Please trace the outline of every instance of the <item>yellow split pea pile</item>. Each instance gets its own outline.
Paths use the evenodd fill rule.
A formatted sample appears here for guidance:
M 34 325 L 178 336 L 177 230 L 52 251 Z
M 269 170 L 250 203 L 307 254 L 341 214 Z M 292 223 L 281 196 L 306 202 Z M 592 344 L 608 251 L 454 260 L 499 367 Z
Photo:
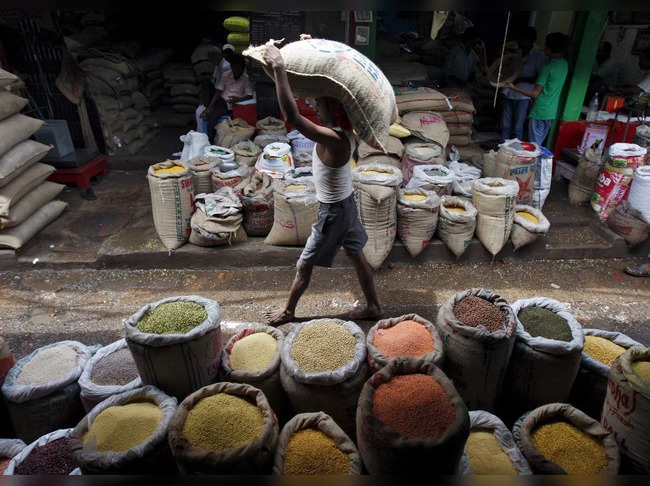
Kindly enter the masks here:
M 297 432 L 290 438 L 286 451 L 284 465 L 284 474 L 295 475 L 317 475 L 348 474 L 350 470 L 350 460 L 346 454 L 339 450 L 335 442 L 321 431 L 313 429 L 305 429 Z

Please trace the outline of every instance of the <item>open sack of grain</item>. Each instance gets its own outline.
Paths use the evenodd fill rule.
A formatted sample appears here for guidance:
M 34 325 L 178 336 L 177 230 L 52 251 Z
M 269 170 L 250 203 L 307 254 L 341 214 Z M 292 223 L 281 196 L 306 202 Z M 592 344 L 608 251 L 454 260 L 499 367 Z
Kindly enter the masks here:
M 326 414 L 322 412 L 296 414 L 283 428 L 279 437 L 273 465 L 273 473 L 280 475 L 362 475 L 362 463 L 355 444 L 341 428 Z
M 3 475 L 69 475 L 78 465 L 70 451 L 70 438 L 71 428 L 54 430 L 38 438 L 28 445 L 22 447 L 9 463 Z
M 83 474 L 172 474 L 176 472 L 167 441 L 168 426 L 177 408 L 177 399 L 169 396 L 152 386 L 144 386 L 115 395 L 101 402 L 88 413 L 70 433 L 70 450 L 74 459 L 79 465 Z
M 441 198 L 440 211 L 438 225 L 438 235 L 454 255 L 458 258 L 463 254 L 471 242 L 476 228 L 477 210 L 470 202 L 462 198 L 454 196 L 444 196 Z
M 39 348 L 17 362 L 10 370 L 2 386 L 2 392 L 17 436 L 28 443 L 55 429 L 74 425 L 83 414 L 80 398 L 80 389 L 77 381 L 93 351 L 81 343 L 74 341 L 62 341 Z
M 4 473 L 12 459 L 17 455 L 24 449 L 26 445 L 22 440 L 18 439 L 0 439 L 0 476 Z
M 397 188 L 402 181 L 402 175 L 400 170 L 387 165 L 377 164 L 369 164 L 353 169 L 353 181 L 359 217 L 368 235 L 368 241 L 363 250 L 364 255 L 373 269 L 378 269 L 391 251 L 396 236 L 397 224 L 396 202 L 397 198 Z
M 408 358 L 398 358 L 376 373 L 366 382 L 361 393 L 357 410 L 357 444 L 364 463 L 370 474 L 400 474 L 405 472 L 426 474 L 433 470 L 442 474 L 456 474 L 469 430 L 469 418 L 466 406 L 449 378 L 433 364 Z
M 455 177 L 454 173 L 449 169 L 443 165 L 418 165 L 413 168 L 413 175 L 406 187 L 410 189 L 420 188 L 425 190 L 434 191 L 439 197 L 450 195 Z
M 440 205 L 440 199 L 434 191 L 428 191 L 421 189 L 398 189 L 397 217 L 398 235 L 412 257 L 419 255 L 428 244 L 436 230 Z
M 184 473 L 225 474 L 269 474 L 271 467 L 278 437 L 278 425 L 277 420 L 263 392 L 255 387 L 246 384 L 221 382 L 204 387 L 191 394 L 180 404 L 169 426 L 169 444 L 179 469 Z
M 424 165 L 441 165 L 445 164 L 444 149 L 440 144 L 434 143 L 408 142 L 405 147 L 403 159 L 402 158 L 403 183 L 408 185 L 413 175 L 414 167 Z
M 540 236 L 544 235 L 550 230 L 550 223 L 547 218 L 543 215 L 541 211 L 531 206 L 521 205 L 515 205 L 515 213 L 511 236 L 512 241 L 515 251 L 526 245 L 530 244 L 537 240 Z
M 515 206 L 518 190 L 518 185 L 516 181 L 499 178 L 488 178 L 474 180 L 472 187 L 472 199 L 478 213 L 477 220 L 476 235 L 486 249 L 494 256 L 502 250 L 510 236 L 515 214 Z
M 219 146 L 230 148 L 239 142 L 251 139 L 255 131 L 255 127 L 250 126 L 246 121 L 238 118 L 233 119 L 227 118 L 218 124 L 215 129 L 216 131 L 215 144 Z
M 336 319 L 318 319 L 296 325 L 285 339 L 281 353 L 281 382 L 296 413 L 324 411 L 349 435 L 354 435 L 355 425 L 355 412 L 358 397 L 368 373 L 368 366 L 366 362 L 365 334 L 356 324 Z
M 276 180 L 273 185 L 274 211 L 274 220 L 272 228 L 265 240 L 265 244 L 274 245 L 303 246 L 311 233 L 311 226 L 318 220 L 318 202 L 314 185 L 308 181 L 298 184 L 288 181 Z
M 483 170 L 485 177 L 500 178 L 515 181 L 518 185 L 517 202 L 521 204 L 531 205 L 532 201 L 533 191 L 537 166 L 537 159 L 541 154 L 541 150 L 537 144 L 526 142 L 521 142 L 517 139 L 513 139 L 501 144 L 496 155 L 492 154 L 487 158 Z
M 167 298 L 144 306 L 124 322 L 125 337 L 136 364 L 143 383 L 149 385 L 154 385 L 170 395 L 183 398 L 197 389 L 214 381 L 217 375 L 222 350 L 221 311 L 218 302 L 197 296 L 180 296 Z
M 375 64 L 359 52 L 347 45 L 326 39 L 309 39 L 289 43 L 280 49 L 291 85 L 296 95 L 301 97 L 322 96 L 335 98 L 342 104 L 352 125 L 362 140 L 386 152 L 390 125 L 397 119 L 397 110 L 394 93 L 389 81 Z M 266 46 L 257 46 L 245 50 L 244 55 L 263 63 L 263 56 Z
M 491 475 L 528 475 L 532 473 L 526 459 L 521 452 L 515 442 L 512 434 L 498 417 L 485 411 L 478 410 L 469 412 L 470 422 L 470 431 L 461 462 L 460 470 L 462 474 Z
M 612 434 L 599 423 L 574 407 L 564 403 L 552 403 L 535 409 L 521 417 L 513 426 L 513 435 L 519 448 L 526 458 L 534 474 L 586 474 L 591 475 L 603 474 L 618 475 L 620 464 L 619 449 Z

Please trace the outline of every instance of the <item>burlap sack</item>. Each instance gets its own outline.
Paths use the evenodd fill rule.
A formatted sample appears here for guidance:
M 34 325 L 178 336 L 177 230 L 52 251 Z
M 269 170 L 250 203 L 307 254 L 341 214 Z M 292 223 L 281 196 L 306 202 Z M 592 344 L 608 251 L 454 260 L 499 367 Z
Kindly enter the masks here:
M 273 227 L 274 219 L 274 201 L 272 179 L 266 174 L 256 172 L 251 178 L 248 183 L 243 189 L 240 198 L 242 202 L 244 213 L 243 226 L 249 236 L 267 236 Z
M 255 143 L 250 140 L 244 140 L 239 142 L 238 142 L 231 147 L 235 155 L 235 161 L 241 165 L 245 165 L 249 167 L 254 166 L 261 151 L 259 147 Z
M 0 189 L 0 216 L 9 217 L 11 208 L 23 197 L 35 188 L 42 184 L 55 170 L 52 166 L 40 163 L 37 163 L 28 168 L 6 185 Z
M 17 96 L 7 91 L 0 91 L 0 121 L 5 119 L 19 112 L 27 105 L 28 101 L 27 99 Z
M 443 147 L 446 147 L 450 139 L 449 131 L 444 120 L 439 113 L 425 111 L 413 111 L 402 115 L 402 124 L 415 136 L 429 143 L 436 143 Z
M 607 220 L 607 224 L 615 233 L 624 238 L 627 243 L 631 246 L 635 246 L 640 244 L 647 240 L 649 235 L 650 225 L 644 218 L 641 212 L 633 208 L 628 201 L 623 201 L 618 203 L 612 214 Z
M 70 433 L 70 451 L 84 474 L 174 474 L 176 471 L 166 439 L 170 422 L 177 408 L 177 399 L 165 394 L 153 386 L 145 386 L 114 395 L 100 403 L 87 414 Z M 162 418 L 153 434 L 140 444 L 123 452 L 107 451 L 99 451 L 96 447 L 96 440 L 94 435 L 89 435 L 84 443 L 84 437 L 99 414 L 110 407 L 123 405 L 141 401 L 152 402 L 162 410 Z
M 404 153 L 404 146 L 398 138 L 391 136 L 387 137 L 387 155 L 396 157 L 400 160 Z M 358 152 L 359 158 L 363 159 L 373 155 L 386 155 L 381 150 L 371 146 L 362 140 L 360 140 L 357 148 Z
M 39 209 L 51 201 L 61 193 L 65 186 L 60 184 L 56 184 L 51 182 L 45 182 L 23 197 L 15 204 L 10 208 L 8 216 L 0 216 L 0 230 L 17 226 L 25 221 Z
M 465 124 L 471 127 L 473 123 L 474 119 L 473 114 L 468 112 L 456 111 L 446 112 L 438 110 L 440 114 L 447 124 Z
M 318 96 L 335 98 L 342 104 L 352 125 L 361 139 L 371 145 L 387 151 L 390 125 L 396 120 L 397 112 L 394 93 L 389 81 L 375 64 L 359 52 L 347 45 L 326 39 L 309 39 L 290 43 L 282 47 L 281 51 L 291 86 L 297 96 L 303 97 Z M 243 54 L 262 62 L 266 46 L 248 48 Z
M 83 414 L 77 381 L 92 353 L 91 349 L 81 343 L 74 341 L 62 341 L 39 348 L 17 362 L 8 373 L 2 386 L 2 391 L 16 435 L 21 439 L 28 443 L 53 430 L 73 426 Z M 68 373 L 53 381 L 39 384 L 23 385 L 17 381 L 25 365 L 34 358 L 36 354 L 44 349 L 60 345 L 66 345 L 74 349 L 78 355 L 77 364 Z
M 421 189 L 398 189 L 397 216 L 397 234 L 411 256 L 415 257 L 420 254 L 428 244 L 436 230 L 438 219 L 440 204 L 440 199 L 435 192 Z M 414 200 L 407 198 L 413 195 L 423 196 L 427 199 L 421 200 Z
M 336 423 L 352 437 L 355 432 L 355 415 L 359 394 L 367 377 L 369 369 L 366 360 L 366 342 L 364 333 L 356 324 L 336 319 L 318 319 L 295 325 L 284 341 L 281 353 L 282 366 L 280 372 L 282 386 L 286 392 L 293 409 L 298 413 L 323 411 L 333 418 Z M 333 322 L 343 325 L 352 333 L 355 339 L 355 354 L 352 360 L 336 370 L 324 372 L 304 372 L 290 354 L 294 341 L 299 333 L 305 326 L 318 325 L 321 322 Z
M 478 213 L 476 235 L 486 249 L 494 256 L 500 252 L 510 237 L 515 214 L 515 206 L 518 190 L 518 185 L 516 181 L 497 178 L 483 178 L 475 180 L 472 186 L 472 199 Z
M 284 339 L 284 334 L 276 328 L 267 326 L 257 326 L 251 325 L 242 329 L 228 341 L 224 348 L 221 360 L 221 374 L 224 381 L 249 384 L 261 390 L 264 394 L 276 415 L 281 416 L 286 412 L 288 400 L 281 383 L 280 377 L 281 351 Z M 267 333 L 277 340 L 277 350 L 271 361 L 265 369 L 257 371 L 234 370 L 231 363 L 231 355 L 233 348 L 238 341 L 255 333 Z
M 443 94 L 433 89 L 424 87 L 418 88 L 397 88 L 395 91 L 395 99 L 400 114 L 420 110 L 428 110 L 444 112 L 453 110 L 454 108 L 450 100 Z
M 0 156 L 0 188 L 5 186 L 34 164 L 40 160 L 51 150 L 52 146 L 42 144 L 33 140 L 25 140 L 12 147 L 9 151 Z
M 376 334 L 382 332 L 382 330 L 390 328 L 404 321 L 409 320 L 415 321 L 421 324 L 430 335 L 434 343 L 434 349 L 429 353 L 423 355 L 417 358 L 412 358 L 413 360 L 431 363 L 440 367 L 444 361 L 444 345 L 440 336 L 436 328 L 431 322 L 416 314 L 409 314 L 398 317 L 380 320 L 369 330 L 366 339 L 368 358 L 368 362 L 373 372 L 380 370 L 397 358 L 391 358 L 383 354 L 374 344 Z
M 547 459 L 535 446 L 533 439 L 533 435 L 538 428 L 546 424 L 559 421 L 569 423 L 603 445 L 607 458 L 607 464 L 600 474 L 618 474 L 620 463 L 620 452 L 613 435 L 597 422 L 579 410 L 565 403 L 551 403 L 533 410 L 515 423 L 513 430 L 513 435 L 516 443 L 526 458 L 534 474 L 567 474 L 565 470 L 557 464 Z
M 193 393 L 181 402 L 169 425 L 169 444 L 177 464 L 182 473 L 229 474 L 266 474 L 270 472 L 278 437 L 278 425 L 277 420 L 263 392 L 255 387 L 245 384 L 220 382 L 202 388 Z M 202 399 L 220 393 L 225 393 L 240 397 L 255 405 L 260 409 L 264 421 L 260 433 L 253 441 L 240 447 L 215 452 L 203 450 L 193 446 L 183 434 L 184 425 L 189 412 Z
M 194 195 L 193 177 L 190 171 L 182 164 L 176 161 L 166 161 L 150 166 L 147 177 L 151 194 L 152 208 L 155 228 L 162 242 L 170 251 L 180 247 L 188 240 L 190 233 L 190 221 L 194 208 L 193 193 Z M 155 170 L 168 168 L 179 166 L 184 168 L 183 172 L 155 174 Z
M 449 139 L 448 144 L 450 146 L 462 147 L 470 145 L 472 142 L 471 133 L 469 134 L 461 134 L 451 135 Z
M 460 155 L 460 160 L 467 162 L 481 169 L 483 168 L 484 162 L 484 157 L 485 153 L 479 146 L 475 144 L 470 145 L 457 147 L 459 151 Z
M 405 471 L 416 474 L 428 474 L 432 471 L 441 474 L 456 474 L 469 431 L 469 418 L 467 409 L 451 380 L 434 364 L 415 360 L 411 358 L 398 358 L 376 373 L 366 382 L 360 395 L 357 413 L 357 442 L 362 459 L 370 474 L 401 474 Z M 420 373 L 431 376 L 442 386 L 455 411 L 455 420 L 440 437 L 424 439 L 409 439 L 402 436 L 376 418 L 373 413 L 374 395 L 376 389 L 397 375 Z
M 404 179 L 404 184 L 408 184 L 413 174 L 414 167 L 420 165 L 444 165 L 445 161 L 444 148 L 438 144 L 428 143 L 413 142 L 407 143 L 402 161 L 402 168 Z
M 474 114 L 476 110 L 471 97 L 469 95 L 465 90 L 449 88 L 441 89 L 441 93 L 446 96 L 448 100 L 452 107 L 452 111 L 466 112 Z
M 401 171 L 389 166 L 377 164 L 369 164 L 353 169 L 354 194 L 359 214 L 359 218 L 365 229 L 368 236 L 368 241 L 363 250 L 364 255 L 371 267 L 376 270 L 380 267 L 392 249 L 397 230 L 396 198 L 397 193 L 396 188 L 401 182 L 402 178 Z
M 451 123 L 447 122 L 447 127 L 449 131 L 451 139 L 450 140 L 450 144 L 457 145 L 454 142 L 454 137 L 464 135 L 472 135 L 472 125 L 467 123 Z
M 125 337 L 136 364 L 143 383 L 156 386 L 166 393 L 181 399 L 201 387 L 213 382 L 217 376 L 222 348 L 221 319 L 221 309 L 216 301 L 197 296 L 179 296 L 164 299 L 148 304 L 124 321 Z M 162 304 L 177 301 L 187 301 L 197 303 L 203 306 L 207 313 L 206 320 L 185 334 L 153 334 L 141 332 L 136 326 L 146 313 Z
M 512 434 L 501 420 L 496 416 L 485 411 L 469 411 L 470 423 L 470 434 L 473 432 L 492 432 L 504 453 L 508 456 L 514 467 L 519 475 L 527 475 L 532 474 L 529 464 L 515 442 Z M 460 468 L 460 473 L 465 475 L 472 474 L 479 474 L 479 472 L 472 470 L 466 447 L 461 459 Z M 489 461 L 492 457 L 485 457 L 485 461 Z
M 633 347 L 617 359 L 611 368 L 602 418 L 602 426 L 611 433 L 620 447 L 624 462 L 629 467 L 631 471 L 640 474 L 650 474 L 650 457 L 648 453 L 650 446 L 650 437 L 648 433 L 650 418 L 650 383 L 646 381 L 632 369 L 632 364 L 636 361 L 641 360 L 646 361 L 650 360 L 650 350 L 646 347 Z
M 185 164 L 192 174 L 193 180 L 193 188 L 194 194 L 207 193 L 213 192 L 212 171 L 218 164 L 221 160 L 210 157 L 198 157 L 186 161 Z
M 512 416 L 518 416 L 525 411 L 533 409 L 543 404 L 567 401 L 580 366 L 584 341 L 584 335 L 582 327 L 564 305 L 555 300 L 541 297 L 516 301 L 511 307 L 516 317 L 524 307 L 539 306 L 551 311 L 566 320 L 571 331 L 572 340 L 568 342 L 550 339 L 539 336 L 535 337 L 529 335 L 517 317 L 516 341 L 509 364 L 504 394 L 507 399 L 507 408 L 511 410 Z
M 443 196 L 441 199 L 440 211 L 438 225 L 438 235 L 454 255 L 458 258 L 463 254 L 473 238 L 476 227 L 477 213 L 476 208 L 468 201 L 462 198 L 451 196 Z M 463 212 L 452 211 L 450 208 L 456 207 L 463 208 Z
M 220 169 L 219 165 L 222 161 L 218 161 L 217 165 L 211 170 L 211 178 L 212 188 L 209 192 L 215 192 L 224 187 L 231 187 L 236 194 L 240 194 L 244 187 L 249 184 L 250 175 L 252 171 L 250 167 L 246 166 L 241 166 L 234 170 L 223 172 Z
M 216 137 L 215 144 L 223 147 L 230 148 L 238 142 L 246 140 L 251 138 L 255 131 L 255 127 L 253 127 L 243 120 L 238 118 L 232 119 L 228 118 L 217 125 L 215 129 L 216 131 Z
M 550 228 L 550 223 L 547 218 L 543 215 L 541 211 L 531 206 L 521 205 L 516 205 L 515 210 L 514 221 L 511 234 L 512 243 L 515 251 L 526 245 L 530 244 L 537 240 L 540 236 L 546 234 Z M 538 224 L 526 219 L 518 214 L 520 212 L 526 212 L 531 214 L 538 219 Z
M 281 120 L 277 118 L 270 116 L 265 117 L 265 118 L 258 120 L 256 126 L 258 135 L 286 135 L 287 131 L 285 123 Z
M 438 330 L 445 344 L 445 363 L 443 367 L 470 409 L 494 411 L 503 386 L 510 357 L 514 345 L 516 324 L 513 312 L 506 300 L 489 290 L 476 288 L 457 293 L 444 303 L 440 308 L 436 322 Z M 469 295 L 485 299 L 499 308 L 504 313 L 506 325 L 503 330 L 490 332 L 482 326 L 478 327 L 466 326 L 455 317 L 454 305 Z
M 350 465 L 349 475 L 361 475 L 363 471 L 361 459 L 354 443 L 349 437 L 334 421 L 330 416 L 322 412 L 298 414 L 294 417 L 283 427 L 279 437 L 275 454 L 273 466 L 273 474 L 280 475 L 284 474 L 284 467 L 287 449 L 289 443 L 294 434 L 302 430 L 309 429 L 314 429 L 319 431 L 335 442 L 338 449 L 349 457 Z M 317 462 L 319 458 L 314 458 L 314 462 Z M 312 474 L 319 474 L 315 470 Z
M 294 190 L 293 186 L 282 181 L 277 181 L 274 185 L 274 220 L 272 228 L 265 240 L 265 244 L 274 245 L 303 246 L 311 233 L 311 226 L 317 222 L 319 202 L 316 198 L 315 188 L 313 184 L 308 182 L 303 183 L 304 189 Z
M 596 420 L 600 420 L 603 410 L 611 367 L 586 354 L 583 349 L 580 367 L 571 390 L 570 403 Z M 585 343 L 587 336 L 600 337 L 626 349 L 642 345 L 625 334 L 597 329 L 584 329 Z
M 27 139 L 35 133 L 44 123 L 43 121 L 17 113 L 5 119 L 0 121 L 0 154 L 4 155 L 13 147 L 19 143 Z
M 20 248 L 49 224 L 60 216 L 61 213 L 67 208 L 68 203 L 54 200 L 46 204 L 36 211 L 22 223 L 12 228 L 7 229 L 0 232 L 0 248 L 7 248 L 18 249 Z

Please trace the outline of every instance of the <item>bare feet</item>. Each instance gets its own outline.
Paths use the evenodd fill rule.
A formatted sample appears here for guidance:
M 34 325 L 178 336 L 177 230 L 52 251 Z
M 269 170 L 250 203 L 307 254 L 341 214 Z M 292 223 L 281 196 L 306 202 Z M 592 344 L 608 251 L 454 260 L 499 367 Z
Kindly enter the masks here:
M 383 313 L 380 307 L 370 306 L 362 309 L 357 309 L 346 314 L 345 318 L 354 321 L 361 320 L 359 321 L 370 320 L 376 320 L 382 317 Z
M 280 310 L 268 310 L 264 315 L 268 325 L 272 326 L 276 326 L 287 323 L 293 321 L 295 317 L 294 313 L 284 309 Z

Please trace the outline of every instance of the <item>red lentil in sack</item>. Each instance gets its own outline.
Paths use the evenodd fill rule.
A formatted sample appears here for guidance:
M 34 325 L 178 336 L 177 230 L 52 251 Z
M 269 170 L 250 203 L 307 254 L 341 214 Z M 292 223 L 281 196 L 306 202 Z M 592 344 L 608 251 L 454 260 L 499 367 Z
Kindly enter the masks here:
M 69 449 L 69 435 L 72 429 L 60 429 L 45 435 L 23 448 L 10 462 L 4 473 L 6 475 L 68 475 L 78 466 Z
M 408 358 L 398 358 L 376 373 L 367 381 L 362 390 L 357 411 L 357 442 L 362 459 L 370 474 L 400 474 L 406 470 L 412 473 L 425 473 L 433 470 L 442 474 L 456 474 L 469 429 L 469 418 L 466 406 L 445 374 L 433 364 Z
M 430 322 L 416 314 L 409 314 L 394 318 L 381 320 L 368 331 L 366 340 L 368 352 L 368 362 L 374 371 L 378 371 L 395 359 L 401 357 L 408 357 L 427 362 L 440 366 L 444 360 L 444 349 L 442 341 L 435 326 Z

